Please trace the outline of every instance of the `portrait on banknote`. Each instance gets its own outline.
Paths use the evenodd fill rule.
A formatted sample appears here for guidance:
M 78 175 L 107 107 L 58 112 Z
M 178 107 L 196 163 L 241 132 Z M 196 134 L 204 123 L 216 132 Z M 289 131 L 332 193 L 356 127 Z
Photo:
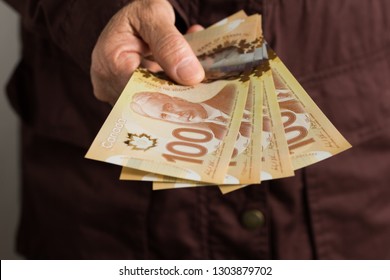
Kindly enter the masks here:
M 235 94 L 236 89 L 234 84 L 228 84 L 218 93 L 209 99 L 197 103 L 186 100 L 176 96 L 172 96 L 159 92 L 139 92 L 134 95 L 130 104 L 131 110 L 140 115 L 162 121 L 166 122 L 179 123 L 183 125 L 189 125 L 192 127 L 208 128 L 217 139 L 223 139 L 227 130 L 227 125 L 230 119 L 233 107 L 234 99 L 230 98 Z

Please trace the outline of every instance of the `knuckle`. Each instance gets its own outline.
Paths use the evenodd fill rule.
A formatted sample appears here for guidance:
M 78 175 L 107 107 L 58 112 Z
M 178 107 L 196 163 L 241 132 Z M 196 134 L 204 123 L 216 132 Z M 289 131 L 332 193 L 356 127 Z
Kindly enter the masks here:
M 161 37 L 155 41 L 155 45 L 153 49 L 155 50 L 158 60 L 163 61 L 169 61 L 173 63 L 177 62 L 181 59 L 188 54 L 188 46 L 181 34 L 171 33 Z

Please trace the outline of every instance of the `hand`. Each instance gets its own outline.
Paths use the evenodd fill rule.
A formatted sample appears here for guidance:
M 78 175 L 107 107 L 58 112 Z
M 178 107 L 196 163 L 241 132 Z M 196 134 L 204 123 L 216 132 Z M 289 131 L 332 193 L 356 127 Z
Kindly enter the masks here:
M 173 9 L 169 2 L 165 0 L 136 0 L 127 5 L 114 15 L 102 32 L 96 44 L 92 54 L 91 77 L 95 96 L 100 100 L 114 104 L 134 71 L 140 65 L 153 69 L 161 68 L 175 81 L 184 85 L 193 85 L 202 81 L 204 77 L 204 70 L 188 44 L 174 25 L 175 17 Z M 145 60 L 151 53 L 157 63 Z M 192 26 L 189 31 L 196 31 L 202 28 L 198 26 Z

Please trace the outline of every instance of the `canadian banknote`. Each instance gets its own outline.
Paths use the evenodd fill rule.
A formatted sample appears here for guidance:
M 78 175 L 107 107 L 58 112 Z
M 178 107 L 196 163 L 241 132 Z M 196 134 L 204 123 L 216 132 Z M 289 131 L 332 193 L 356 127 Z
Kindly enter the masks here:
M 308 94 L 283 63 L 273 50 L 269 49 L 269 61 L 271 68 L 284 129 L 291 160 L 294 170 L 313 164 L 337 154 L 351 147 L 347 141 L 322 112 Z
M 228 20 L 224 24 L 203 30 L 205 31 L 187 34 L 185 38 L 198 58 L 204 69 L 206 74 L 206 80 L 227 79 L 238 76 L 243 72 L 252 70 L 258 60 L 262 60 L 264 55 L 263 40 L 260 15 L 253 15 L 242 19 Z
M 285 136 L 280 109 L 277 98 L 275 86 L 274 87 L 272 72 L 267 61 L 263 66 L 264 71 L 262 73 L 260 81 L 263 87 L 264 96 L 263 103 L 263 116 L 262 151 L 261 150 L 262 162 L 261 177 L 262 181 L 292 176 L 294 175 L 294 170 L 290 158 L 287 141 Z
M 193 86 L 180 86 L 156 76 L 144 69 L 136 70 L 91 146 L 86 156 L 88 158 L 103 161 L 149 172 L 167 175 L 185 179 L 217 183 L 223 183 L 234 148 L 234 144 L 239 130 L 245 106 L 248 89 L 248 82 L 236 80 L 224 80 Z

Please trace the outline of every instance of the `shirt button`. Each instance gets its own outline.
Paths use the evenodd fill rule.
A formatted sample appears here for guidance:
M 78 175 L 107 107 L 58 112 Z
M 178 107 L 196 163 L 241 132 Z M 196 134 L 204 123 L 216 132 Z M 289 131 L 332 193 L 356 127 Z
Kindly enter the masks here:
M 249 210 L 245 212 L 244 212 L 241 218 L 242 225 L 246 228 L 250 230 L 254 230 L 259 228 L 263 226 L 265 222 L 265 218 L 263 213 L 261 211 L 257 210 Z

